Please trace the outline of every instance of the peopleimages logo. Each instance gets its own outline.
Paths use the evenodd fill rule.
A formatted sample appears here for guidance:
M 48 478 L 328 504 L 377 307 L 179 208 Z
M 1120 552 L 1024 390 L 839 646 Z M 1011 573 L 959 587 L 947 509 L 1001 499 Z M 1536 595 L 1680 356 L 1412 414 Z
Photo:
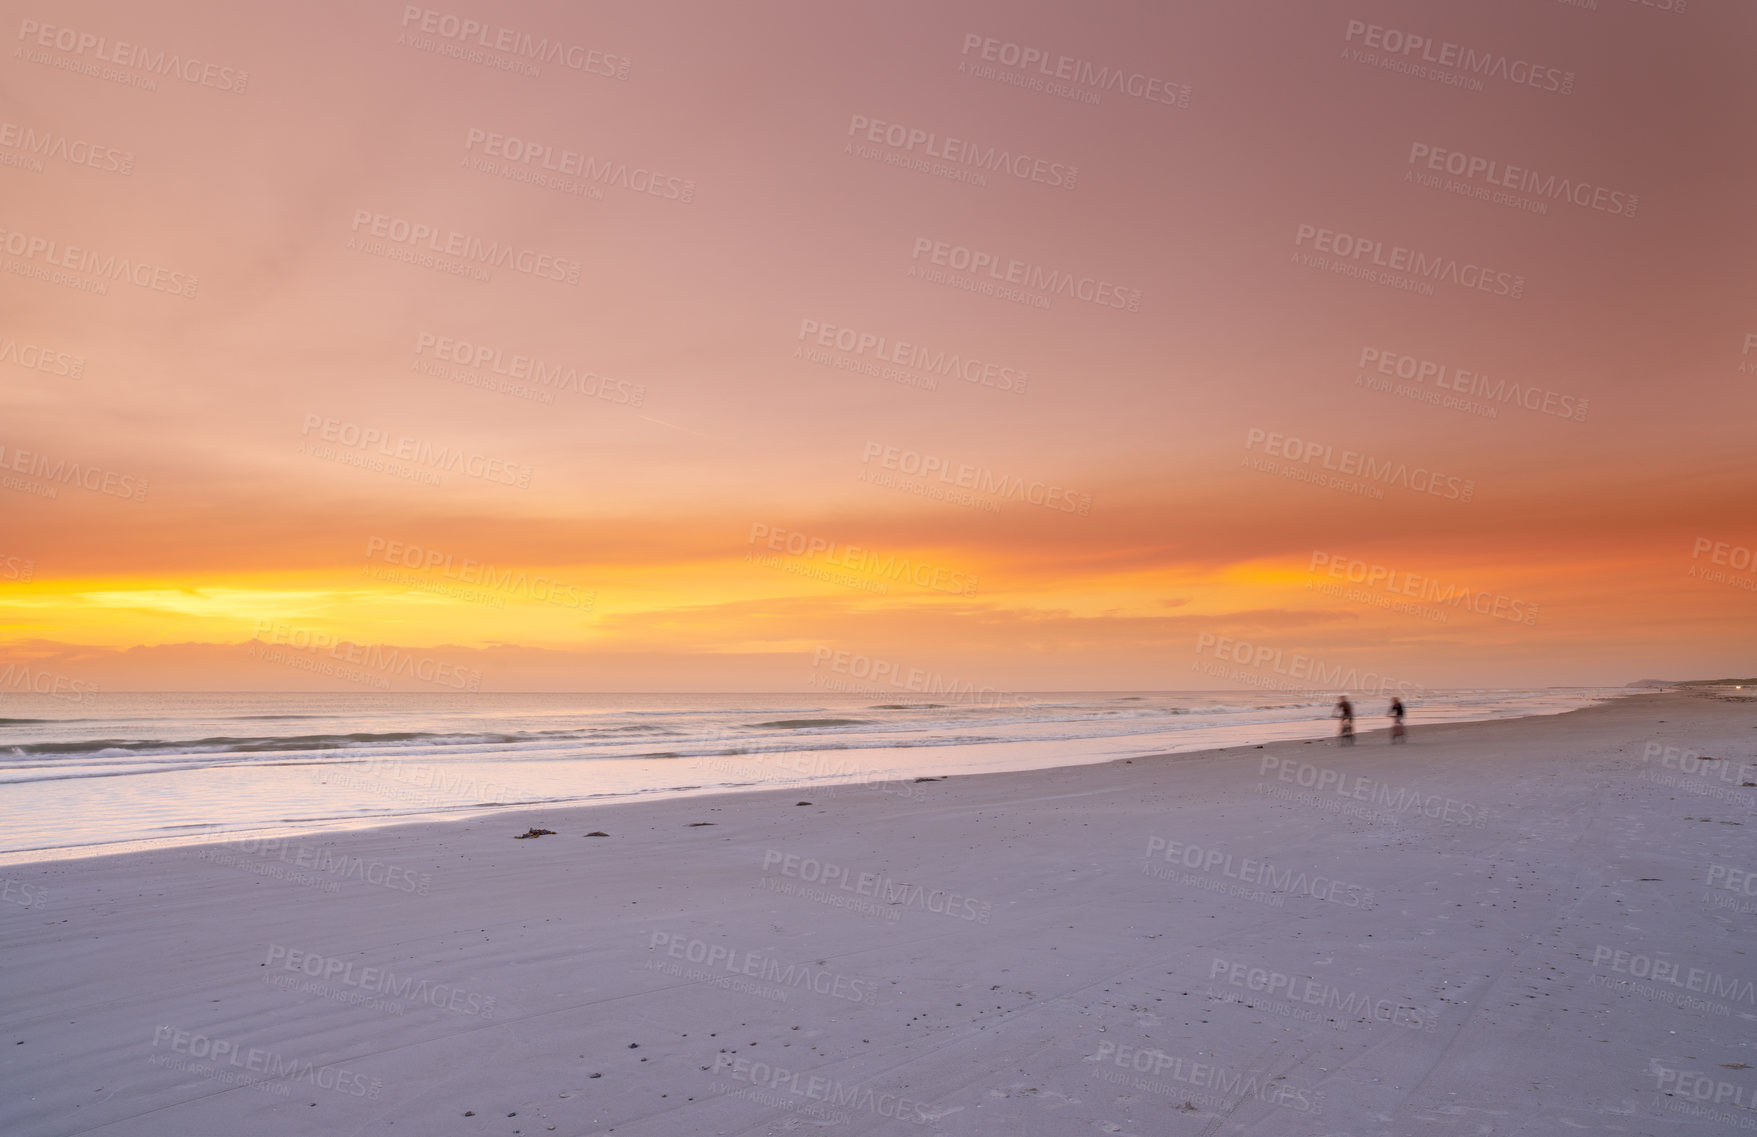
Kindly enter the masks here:
M 1252 427 L 1247 432 L 1246 451 L 1252 450 L 1261 444 L 1264 454 L 1308 465 L 1320 459 L 1321 469 L 1386 485 L 1399 485 L 1413 492 L 1469 503 L 1474 493 L 1474 480 L 1445 475 L 1422 466 L 1411 467 L 1406 463 L 1377 459 L 1361 452 L 1345 449 L 1338 455 L 1334 446 Z
M 953 918 L 987 924 L 993 911 L 993 904 L 941 888 L 926 890 L 922 885 L 900 882 L 881 874 L 855 871 L 848 866 L 767 848 L 762 863 L 763 874 L 777 873 L 821 888 L 881 901 L 892 907 L 913 908 Z
M 1365 1018 L 1419 1031 L 1432 1033 L 1438 1020 L 1434 1013 L 1412 1003 L 1351 991 L 1307 977 L 1291 975 L 1241 962 L 1215 957 L 1211 964 L 1209 981 L 1221 978 L 1230 985 L 1275 998 L 1331 1010 L 1346 1018 Z
M 394 435 L 386 429 L 327 417 L 317 412 L 306 412 L 301 429 L 301 436 L 310 436 L 314 431 L 322 442 L 335 444 L 346 451 L 376 452 L 368 455 L 412 463 L 412 470 L 436 477 L 441 473 L 458 473 L 494 484 L 528 488 L 533 471 L 531 467 L 448 446 L 438 446 L 428 441 L 408 436 Z M 331 456 L 314 445 L 301 442 L 299 452 L 325 457 Z
M 1185 842 L 1154 836 L 1148 839 L 1146 857 L 1149 864 L 1157 857 L 1166 863 L 1210 874 L 1214 873 L 1247 884 L 1265 886 L 1277 891 L 1301 894 L 1346 907 L 1370 910 L 1374 905 L 1374 890 L 1320 875 L 1309 875 L 1302 869 L 1279 869 L 1271 862 L 1248 857 L 1235 859 L 1234 854 Z
M 1639 195 L 1551 174 L 1546 176 L 1531 168 L 1503 163 L 1497 160 L 1417 142 L 1412 143 L 1407 158 L 1407 165 L 1485 183 L 1491 186 L 1572 204 L 1616 216 L 1634 217 L 1639 202 Z M 1411 180 L 1411 171 L 1407 171 L 1404 180 Z
M 616 186 L 632 192 L 689 204 L 693 202 L 696 188 L 694 180 L 657 172 L 649 168 L 597 157 L 580 151 L 560 149 L 546 143 L 472 127 L 466 133 L 465 150 L 512 163 L 529 174 L 525 179 L 566 188 L 570 179 L 582 179 L 582 183 Z
M 21 691 L 64 698 L 72 702 L 89 703 L 99 690 L 96 684 L 16 663 L 8 663 L 0 674 L 0 690 L 19 694 Z
M 328 1064 L 319 1066 L 308 1060 L 285 1056 L 276 1052 L 255 1047 L 242 1049 L 234 1042 L 161 1024 L 155 1030 L 152 1043 L 153 1048 L 167 1047 L 171 1055 L 206 1060 L 215 1067 L 231 1067 L 231 1072 L 244 1071 L 263 1074 L 269 1079 L 285 1079 L 376 1101 L 383 1087 L 380 1080 Z M 193 1071 L 207 1075 L 216 1072 L 202 1067 Z
M 1666 1066 L 1654 1059 L 1651 1072 L 1657 1079 L 1656 1089 L 1662 1093 L 1684 1097 L 1699 1103 L 1718 1105 L 1731 1104 L 1746 1110 L 1757 1110 L 1757 1089 L 1724 1081 L 1710 1074 L 1694 1070 L 1683 1070 Z M 1740 1123 L 1739 1128 L 1749 1128 L 1748 1124 Z
M 924 1103 L 894 1094 L 859 1085 L 850 1085 L 819 1075 L 812 1075 L 729 1054 L 723 1050 L 717 1055 L 713 1069 L 714 1074 L 724 1074 L 749 1084 L 838 1107 L 873 1112 L 883 1117 L 914 1124 L 931 1124 L 933 1118 Z
M 1757 559 L 1751 546 L 1739 545 L 1700 536 L 1695 541 L 1691 557 L 1692 563 L 1687 573 L 1688 576 L 1716 583 L 1721 583 L 1751 591 L 1757 591 L 1757 577 L 1749 573 Z M 1701 563 L 1704 553 L 1708 555 L 1708 564 Z M 1728 566 L 1720 569 L 1712 566 Z
M 369 560 L 378 557 L 387 562 L 425 573 L 437 571 L 441 577 L 530 600 L 549 603 L 565 608 L 590 608 L 595 600 L 595 592 L 541 575 L 530 575 L 522 569 L 504 568 L 468 558 L 454 558 L 451 553 L 372 535 L 368 541 L 366 555 Z
M 538 388 L 578 393 L 582 396 L 637 407 L 642 406 L 646 389 L 643 383 L 611 378 L 565 363 L 552 363 L 541 357 L 504 349 L 499 346 L 442 336 L 424 330 L 417 335 L 415 354 Z
M 496 999 L 461 990 L 455 986 L 397 973 L 386 968 L 362 965 L 357 967 L 353 962 L 278 944 L 270 944 L 263 966 L 301 974 L 328 982 L 332 981 L 370 994 L 384 994 L 399 999 L 484 1018 L 493 1018 Z
M 879 584 L 891 580 L 906 580 L 919 586 L 956 595 L 975 595 L 978 583 L 978 577 L 890 554 L 881 555 L 876 551 L 753 522 L 748 543 L 755 546 L 760 539 L 767 549 L 810 560 L 822 557 L 824 564 L 849 569 L 884 579 L 867 583 Z
M 1692 559 L 1698 559 L 1705 553 L 1710 554 L 1711 563 L 1717 565 L 1727 565 L 1736 569 L 1747 569 L 1754 566 L 1753 548 L 1746 546 L 1736 546 L 1724 541 L 1716 541 L 1710 538 L 1702 537 L 1695 540 L 1692 553 Z
M 913 242 L 911 260 L 919 263 L 925 256 L 929 264 L 1048 294 L 1063 295 L 1099 306 L 1136 312 L 1140 311 L 1141 290 L 994 253 L 918 236 Z M 921 271 L 912 265 L 911 276 Z
M 814 654 L 813 669 L 824 667 L 834 675 L 847 675 L 857 683 L 815 676 L 807 681 L 816 686 L 865 694 L 883 694 L 892 691 L 905 691 L 955 703 L 967 702 L 980 706 L 1001 706 L 1004 697 L 1014 706 L 1028 706 L 1034 701 L 1023 694 L 1004 692 L 989 686 L 978 687 L 971 682 L 945 678 L 940 672 L 929 672 L 919 667 L 905 667 L 894 661 L 820 646 Z
M 0 338 L 0 363 L 11 363 L 24 368 L 64 377 L 81 378 L 86 361 L 84 357 L 54 350 L 30 343 L 21 343 L 15 338 Z
M 146 261 L 100 252 L 39 235 L 13 230 L 0 230 L 0 246 L 9 255 L 102 279 L 127 283 L 145 289 L 191 299 L 196 297 L 199 277 Z
M 23 450 L 12 444 L 0 442 L 0 471 L 15 473 L 47 482 L 142 503 L 147 499 L 148 482 L 144 479 L 91 465 L 85 465 L 62 458 L 51 460 L 50 456 L 39 451 Z M 27 488 L 33 484 L 21 482 L 19 486 L 6 485 L 53 498 L 58 496 L 55 485 L 41 485 L 47 493 Z
M 1272 771 L 1277 780 L 1322 793 L 1326 792 L 1381 807 L 1393 815 L 1413 813 L 1459 825 L 1481 827 L 1486 824 L 1487 813 L 1476 806 L 1436 794 L 1426 794 L 1363 776 L 1349 776 L 1338 770 L 1318 767 L 1308 763 L 1266 755 L 1260 759 L 1259 775 L 1266 778 Z
M 33 127 L 6 121 L 0 123 L 0 148 L 20 151 L 19 159 L 30 163 L 29 169 L 42 170 L 42 157 L 58 159 L 73 165 L 85 166 L 99 171 L 130 175 L 133 170 L 135 156 L 132 152 L 47 130 L 40 132 Z
M 0 882 L 0 902 L 11 903 L 26 908 L 36 907 L 44 902 L 48 894 L 44 888 L 11 878 L 7 878 Z
M 1439 72 L 1431 75 L 1421 64 L 1450 69 L 1483 78 L 1496 78 L 1550 92 L 1568 94 L 1572 92 L 1575 76 L 1572 72 L 1449 41 L 1437 41 L 1424 35 L 1350 18 L 1345 26 L 1345 44 L 1358 44 L 1382 53 L 1386 61 L 1401 64 L 1393 70 L 1406 70 L 1417 77 L 1440 79 Z M 1363 62 L 1380 62 L 1378 57 L 1356 60 Z
M 1338 263 L 1350 262 L 1407 274 L 1412 278 L 1448 283 L 1464 288 L 1516 299 L 1522 298 L 1525 280 L 1523 276 L 1451 257 L 1384 242 L 1302 222 L 1296 228 L 1295 248 L 1305 248 L 1308 242 L 1318 252 L 1337 258 Z
M 173 76 L 189 83 L 232 93 L 243 93 L 248 83 L 248 72 L 191 58 L 186 60 L 178 53 L 152 50 L 143 46 L 67 27 L 44 24 L 32 19 L 22 19 L 17 38 L 27 44 L 84 57 L 88 52 L 93 60 L 158 76 Z M 82 64 L 67 69 L 89 73 L 96 73 Z M 46 62 L 40 58 L 32 58 L 32 62 Z
M 851 117 L 847 135 L 913 156 L 919 146 L 921 156 L 988 173 L 1003 173 L 1017 179 L 1037 182 L 1058 188 L 1073 189 L 1078 176 L 1078 167 L 990 146 L 984 147 L 976 142 L 855 113 Z M 868 156 L 847 143 L 847 152 Z
M 482 672 L 430 657 L 420 657 L 387 645 L 366 645 L 338 638 L 327 632 L 299 627 L 273 620 L 257 620 L 251 636 L 252 658 L 260 657 L 272 662 L 291 663 L 301 659 L 310 664 L 321 653 L 355 667 L 354 671 L 331 668 L 322 672 L 376 679 L 384 683 L 399 677 L 469 691 L 479 690 Z M 299 657 L 286 652 L 299 652 Z
M 1742 894 L 1746 896 L 1757 896 L 1757 873 L 1722 864 L 1710 865 L 1707 875 L 1708 886 Z
M 987 468 L 964 463 L 956 464 L 943 456 L 925 455 L 915 450 L 868 441 L 863 450 L 862 463 L 867 466 L 876 460 L 881 469 L 893 470 L 927 479 L 937 478 L 939 482 L 997 497 L 1037 505 L 1060 512 L 1089 516 L 1091 495 L 1034 480 L 1029 482 L 1015 475 L 998 474 Z
M 1247 1097 L 1263 1103 L 1301 1113 L 1320 1113 L 1324 1098 L 1322 1092 L 1310 1093 L 1304 1088 L 1288 1085 L 1261 1072 L 1232 1070 L 1209 1062 L 1188 1060 L 1155 1048 L 1144 1049 L 1107 1040 L 1099 1042 L 1095 1053 L 1084 1060 L 1099 1064 L 1098 1078 L 1116 1084 L 1174 1094 L 1173 1101 L 1182 1098 L 1189 1109 L 1193 1097 L 1215 1113 L 1230 1113 Z M 1129 1080 L 1103 1069 L 1105 1063 L 1149 1077 Z M 1216 1100 L 1214 1096 L 1191 1092 L 1188 1087 L 1217 1090 L 1226 1100 Z M 1162 1076 L 1177 1083 L 1154 1080 Z
M 1316 575 L 1322 566 L 1324 574 L 1334 579 L 1381 589 L 1390 594 L 1407 596 L 1420 601 L 1455 608 L 1461 605 L 1475 613 L 1530 626 L 1536 625 L 1539 605 L 1495 593 L 1440 583 L 1434 579 L 1336 554 L 1314 551 L 1307 570 Z
M 871 359 L 879 363 L 891 363 L 940 377 L 955 376 L 977 385 L 1018 392 L 1025 391 L 1029 376 L 1025 369 L 1017 369 L 956 352 L 936 351 L 895 337 L 809 319 L 801 319 L 797 338 L 823 348 L 864 358 L 871 352 Z M 868 369 L 855 366 L 855 370 L 880 375 L 878 368 Z M 805 358 L 804 348 L 795 348 L 794 357 Z
M 1036 72 L 1032 79 L 1056 80 L 1071 86 L 1069 91 L 1060 90 L 1053 84 L 1040 88 L 1056 94 L 1085 96 L 1079 101 L 1098 102 L 1100 92 L 1109 91 L 1172 107 L 1188 108 L 1192 90 L 1190 85 L 1065 55 L 1052 56 L 1048 50 L 967 32 L 963 37 L 962 54 L 967 60 L 973 51 L 979 60 Z M 969 65 L 961 62 L 960 71 Z
M 330 875 L 338 881 L 357 881 L 412 894 L 428 896 L 431 885 L 431 874 L 417 874 L 399 866 L 376 860 L 369 862 L 362 857 L 336 853 L 326 848 L 316 848 L 300 844 L 289 845 L 286 838 L 263 838 L 245 836 L 227 838 L 220 844 L 225 848 L 253 854 L 266 860 L 271 859 L 309 871 Z M 200 859 L 213 860 L 218 848 L 198 852 Z
M 1655 984 L 1664 984 L 1676 989 L 1757 1007 L 1757 986 L 1751 980 L 1694 967 L 1685 969 L 1678 962 L 1660 959 L 1638 952 L 1597 945 L 1594 949 L 1592 963 L 1595 968 L 1608 967 L 1613 971 Z
M 630 60 L 626 57 L 503 26 L 491 26 L 476 20 L 416 5 L 404 5 L 401 27 L 450 41 L 460 46 L 469 45 L 503 54 L 531 69 L 526 74 L 536 75 L 535 63 L 555 63 L 575 71 L 625 81 L 629 78 Z
M 1260 671 L 1267 665 L 1272 673 L 1303 681 L 1299 688 L 1309 690 L 1369 692 L 1380 694 L 1396 693 L 1409 698 L 1425 695 L 1427 690 L 1421 685 L 1339 664 L 1327 665 L 1316 657 L 1267 646 L 1260 646 L 1211 633 L 1199 633 L 1196 654 L 1199 658 L 1211 647 L 1217 660 L 1235 663 Z M 1199 660 L 1194 663 L 1192 670 L 1203 670 Z M 1235 673 L 1231 677 L 1237 679 L 1246 677 Z
M 463 263 L 494 268 L 506 268 L 536 278 L 578 285 L 584 267 L 580 261 L 447 229 L 421 221 L 378 213 L 368 209 L 356 209 L 353 214 L 349 247 L 372 253 L 373 247 L 361 243 L 368 237 L 428 254 L 456 258 Z
M 839 974 L 803 963 L 785 963 L 764 951 L 740 951 L 723 944 L 715 944 L 679 933 L 656 931 L 650 934 L 648 951 L 662 950 L 667 957 L 700 966 L 710 972 L 721 970 L 728 976 L 750 977 L 786 988 L 807 988 L 818 994 L 871 1006 L 876 1004 L 878 980 Z M 649 969 L 658 969 L 651 966 L 659 961 L 649 960 Z M 714 976 L 715 983 L 726 976 Z
M 1583 422 L 1587 419 L 1589 400 L 1536 386 L 1503 379 L 1491 380 L 1486 373 L 1472 371 L 1386 349 L 1363 347 L 1356 365 L 1364 377 L 1369 371 L 1422 385 L 1432 382 L 1435 387 L 1502 405 L 1515 404 L 1527 410 Z

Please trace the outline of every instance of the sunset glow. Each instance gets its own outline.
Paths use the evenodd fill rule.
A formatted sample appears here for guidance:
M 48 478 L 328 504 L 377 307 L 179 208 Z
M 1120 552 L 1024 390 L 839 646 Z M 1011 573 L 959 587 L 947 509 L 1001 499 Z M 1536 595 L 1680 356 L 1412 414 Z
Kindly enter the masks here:
M 83 4 L 14 18 L 4 157 L 0 612 L 4 659 L 108 689 L 301 689 L 323 681 L 250 654 L 280 638 L 419 649 L 478 672 L 482 690 L 793 690 L 807 683 L 819 647 L 885 655 L 1019 689 L 1237 688 L 1286 678 L 1203 671 L 1220 636 L 1442 685 L 1619 684 L 1651 674 L 1743 674 L 1756 607 L 1749 521 L 1757 336 L 1748 265 L 1752 90 L 1735 55 L 1749 16 L 1705 3 L 1682 18 L 1630 3 L 1398 11 L 1262 4 L 1080 17 L 1044 5 L 970 18 L 941 8 L 579 12 L 532 2 L 488 16 L 393 5 L 286 11 Z M 1506 58 L 1456 82 L 1361 61 L 1401 40 L 1386 29 Z M 566 45 L 522 64 L 501 34 Z M 148 66 L 160 52 L 201 61 L 194 78 Z

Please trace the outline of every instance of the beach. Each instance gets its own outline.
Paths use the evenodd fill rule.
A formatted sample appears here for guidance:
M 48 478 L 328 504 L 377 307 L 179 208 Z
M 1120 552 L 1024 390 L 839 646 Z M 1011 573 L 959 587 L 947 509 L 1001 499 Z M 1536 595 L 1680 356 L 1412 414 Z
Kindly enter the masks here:
M 1319 738 L 1020 771 L 556 807 L 0 866 L 0 1132 L 11 1134 L 755 1134 L 823 1126 L 842 1133 L 1359 1135 L 1742 1132 L 1757 1129 L 1757 976 L 1749 935 L 1757 922 L 1757 706 L 1741 696 L 1667 690 L 1546 716 L 1428 726 L 1415 719 L 1404 747 L 1374 728 L 1350 748 Z
M 952 1137 L 1757 1137 L 1757 531 L 1732 505 L 1756 492 L 1757 311 L 1747 290 L 1755 149 L 1757 22 L 1749 4 L 1687 0 L 1372 3 L 432 4 L 26 4 L 14 18 L 0 156 L 0 996 L 0 1137 L 723 1137 L 937 1133 Z

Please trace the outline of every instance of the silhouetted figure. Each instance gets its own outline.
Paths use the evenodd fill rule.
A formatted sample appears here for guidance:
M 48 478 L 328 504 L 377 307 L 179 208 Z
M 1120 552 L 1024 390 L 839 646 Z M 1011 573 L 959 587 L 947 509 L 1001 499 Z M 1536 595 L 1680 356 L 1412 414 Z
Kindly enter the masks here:
M 1405 710 L 1400 698 L 1393 696 L 1387 714 L 1393 721 L 1390 740 L 1393 744 L 1406 742 L 1406 732 L 1404 724 Z
M 1339 744 L 1344 745 L 1354 745 L 1354 713 L 1352 704 L 1344 693 L 1339 698 L 1332 716 L 1340 718 L 1339 735 Z

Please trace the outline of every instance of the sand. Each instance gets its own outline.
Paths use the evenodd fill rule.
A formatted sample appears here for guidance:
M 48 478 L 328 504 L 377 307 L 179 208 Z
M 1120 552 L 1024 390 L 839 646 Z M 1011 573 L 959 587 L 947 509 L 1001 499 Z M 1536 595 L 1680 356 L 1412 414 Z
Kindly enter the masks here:
M 888 1133 L 1007 1134 L 1650 1134 L 1734 1132 L 1757 1125 L 1757 878 L 1757 767 L 1757 704 L 1659 692 L 1560 716 L 1413 729 L 1407 747 L 1374 730 L 1349 749 L 1324 740 L 864 788 L 761 792 L 506 814 L 289 839 L 284 845 L 224 844 L 0 868 L 0 1132 L 7 1134 L 621 1134 Z

